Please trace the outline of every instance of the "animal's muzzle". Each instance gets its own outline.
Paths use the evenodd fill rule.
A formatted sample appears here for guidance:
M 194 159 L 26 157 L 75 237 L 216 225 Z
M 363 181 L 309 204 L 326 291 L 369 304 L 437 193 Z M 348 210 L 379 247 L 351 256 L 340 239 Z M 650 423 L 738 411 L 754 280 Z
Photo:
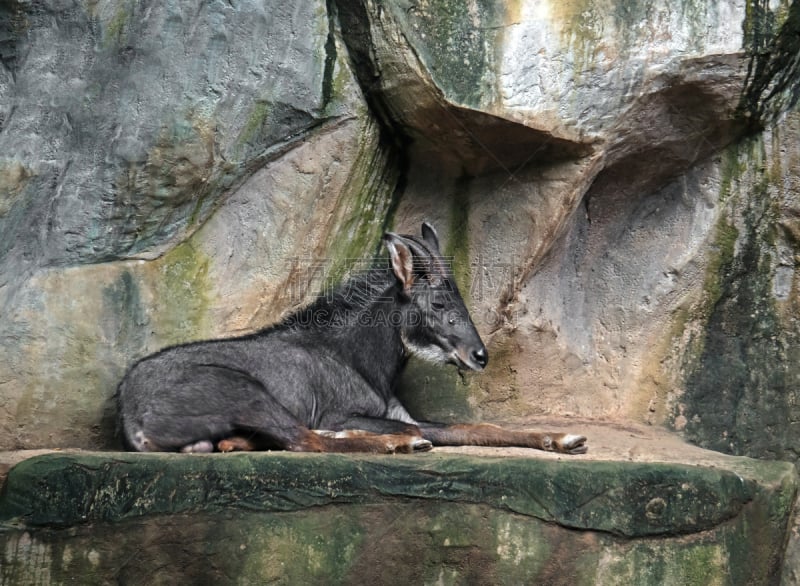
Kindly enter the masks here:
M 488 362 L 488 354 L 486 349 L 482 344 L 474 348 L 457 348 L 451 355 L 452 361 L 461 368 L 465 368 L 476 371 L 482 371 Z
M 481 346 L 481 347 L 472 351 L 471 356 L 472 361 L 482 369 L 487 365 L 488 361 L 488 354 L 485 347 Z

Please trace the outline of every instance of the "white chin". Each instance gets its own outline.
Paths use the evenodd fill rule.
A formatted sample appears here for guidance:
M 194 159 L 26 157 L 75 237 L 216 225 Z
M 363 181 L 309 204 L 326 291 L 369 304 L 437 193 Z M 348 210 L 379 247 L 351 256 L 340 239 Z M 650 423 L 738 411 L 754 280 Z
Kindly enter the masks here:
M 482 371 L 484 367 L 475 363 L 471 361 L 465 361 L 459 356 L 455 353 L 453 353 L 448 361 L 454 364 L 461 370 Z
M 403 340 L 408 351 L 421 359 L 437 364 L 445 364 L 450 361 L 449 357 L 445 354 L 443 350 L 437 346 L 421 346 L 410 343 L 406 340 Z
M 479 372 L 485 369 L 485 364 L 481 364 L 473 360 L 469 356 L 454 349 L 448 356 L 448 362 L 456 365 L 461 370 L 469 370 Z

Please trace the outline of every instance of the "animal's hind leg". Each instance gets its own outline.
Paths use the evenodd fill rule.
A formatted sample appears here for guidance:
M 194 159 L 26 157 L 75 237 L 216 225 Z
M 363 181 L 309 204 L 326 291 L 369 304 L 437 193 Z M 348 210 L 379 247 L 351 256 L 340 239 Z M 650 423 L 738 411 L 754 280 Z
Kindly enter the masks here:
M 257 444 L 252 439 L 238 436 L 230 436 L 232 437 L 225 438 L 219 441 L 216 446 L 217 450 L 221 452 L 246 451 L 254 451 L 258 449 Z
M 291 444 L 276 446 L 293 451 L 333 452 L 344 453 L 351 452 L 384 453 L 408 453 L 431 450 L 434 444 L 422 437 L 420 429 L 415 425 L 391 419 L 360 417 L 354 417 L 341 423 L 331 430 L 309 430 L 304 427 L 298 431 L 296 440 Z M 260 432 L 255 437 L 238 434 L 225 438 L 218 442 L 217 449 L 222 452 L 239 451 L 251 451 L 260 449 L 264 434 Z M 252 425 L 241 422 L 239 427 L 246 429 L 253 429 Z
M 171 379 L 159 395 L 150 402 L 135 406 L 132 414 L 124 419 L 123 428 L 128 442 L 132 448 L 141 451 L 173 451 L 202 452 L 211 451 L 220 439 L 239 435 L 259 441 L 261 445 L 293 450 L 314 450 L 315 444 L 308 445 L 309 439 L 313 441 L 315 437 L 297 418 L 275 399 L 261 383 L 244 372 L 223 366 L 194 364 L 170 373 Z

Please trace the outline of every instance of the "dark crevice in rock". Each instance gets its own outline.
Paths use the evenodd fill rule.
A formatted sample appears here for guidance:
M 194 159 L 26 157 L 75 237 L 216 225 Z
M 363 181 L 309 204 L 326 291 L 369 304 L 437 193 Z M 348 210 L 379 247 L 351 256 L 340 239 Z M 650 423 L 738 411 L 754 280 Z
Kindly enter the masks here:
M 334 16 L 335 9 L 333 0 L 326 0 L 326 10 L 328 18 L 328 32 L 324 48 L 325 50 L 325 58 L 322 85 L 322 90 L 321 109 L 323 109 L 330 103 L 333 94 L 334 72 L 337 59 L 336 37 L 335 33 L 336 29 L 335 17 Z
M 19 1 L 11 1 L 0 3 L 0 67 L 4 68 L 14 80 L 16 74 L 17 60 L 17 38 L 25 26 L 24 13 Z M 0 117 L 0 130 L 2 130 L 4 120 Z
M 745 48 L 750 58 L 745 86 L 741 98 L 740 109 L 754 131 L 760 130 L 785 112 L 794 108 L 800 99 L 800 2 L 792 2 L 788 10 L 788 15 L 777 35 L 774 34 L 775 16 L 770 10 L 767 2 L 756 0 L 748 0 L 748 19 L 744 24 Z
M 381 72 L 376 58 L 370 30 L 370 18 L 366 7 L 359 1 L 352 2 L 348 1 L 332 0 L 336 15 L 339 19 L 343 40 L 347 50 L 349 61 L 366 102 L 371 111 L 379 122 L 383 133 L 402 150 L 409 139 L 390 114 L 390 109 L 380 88 Z
M 442 167 L 458 177 L 474 177 L 499 172 L 512 176 L 521 169 L 529 165 L 541 165 L 588 156 L 592 151 L 592 146 L 556 137 L 549 133 L 530 128 L 522 124 L 479 111 L 448 104 L 439 104 L 438 107 L 416 112 L 415 126 L 406 128 L 407 134 L 412 137 L 413 147 L 423 159 L 439 159 Z

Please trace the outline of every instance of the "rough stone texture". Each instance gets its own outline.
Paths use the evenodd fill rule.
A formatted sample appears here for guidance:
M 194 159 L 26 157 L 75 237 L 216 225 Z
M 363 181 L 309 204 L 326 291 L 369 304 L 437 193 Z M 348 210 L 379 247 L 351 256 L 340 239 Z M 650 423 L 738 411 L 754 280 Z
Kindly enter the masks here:
M 792 465 L 708 455 L 715 466 L 698 467 L 675 463 L 609 461 L 476 455 L 467 453 L 395 457 L 274 454 L 205 456 L 93 454 L 51 454 L 28 459 L 12 469 L 0 501 L 2 581 L 54 583 L 77 577 L 84 583 L 165 583 L 212 577 L 219 583 L 258 581 L 350 583 L 369 579 L 381 583 L 452 583 L 647 584 L 770 583 L 779 575 L 782 543 L 798 480 Z
M 411 8 L 392 4 L 381 11 L 366 1 L 364 10 L 371 18 L 371 54 L 377 70 L 401 71 L 402 84 L 392 84 L 393 76 L 373 77 L 373 95 L 412 141 L 409 178 L 397 211 L 397 223 L 411 226 L 424 217 L 434 217 L 451 243 L 451 253 L 492 356 L 487 374 L 465 381 L 453 375 L 410 374 L 406 400 L 436 414 L 471 413 L 482 418 L 522 419 L 542 413 L 631 419 L 685 428 L 683 392 L 697 384 L 687 364 L 698 346 L 690 347 L 688 326 L 703 330 L 706 322 L 700 302 L 718 266 L 715 240 L 721 215 L 747 207 L 746 198 L 757 197 L 753 175 L 736 180 L 744 197 L 732 205 L 725 194 L 731 152 L 781 140 L 781 147 L 767 148 L 763 160 L 773 168 L 774 186 L 766 193 L 778 210 L 796 207 L 796 113 L 773 125 L 776 115 L 798 99 L 797 59 L 785 55 L 800 29 L 800 8 L 783 4 L 683 2 L 675 6 L 644 2 L 521 3 L 513 8 L 493 2 L 425 2 Z M 784 268 L 762 272 L 761 290 L 781 289 L 783 308 L 797 300 L 796 247 L 761 241 L 762 252 Z M 487 113 L 507 126 L 515 127 L 516 158 L 504 157 L 483 122 Z M 768 335 L 791 340 L 798 332 L 796 320 L 774 321 Z M 436 97 L 421 119 L 406 105 L 419 93 Z M 736 453 L 795 459 L 790 448 L 756 452 L 725 446 Z M 774 428 L 792 435 L 795 415 L 777 408 L 783 421 Z M 797 380 L 797 365 L 776 360 L 787 381 Z M 434 156 L 442 142 L 472 145 Z M 448 389 L 439 403 L 430 397 L 429 387 Z M 791 440 L 772 436 L 761 443 L 791 446 Z M 763 124 L 769 128 L 755 138 L 742 138 Z M 790 384 L 779 395 L 797 403 Z M 752 384 L 754 394 L 769 393 L 764 385 Z M 353 52 L 367 43 L 347 39 Z M 493 137 L 500 143 L 509 132 L 505 128 Z M 711 374 L 712 381 L 725 376 L 724 368 Z
M 400 71 L 404 83 L 394 85 L 392 76 L 375 77 L 373 93 L 411 140 L 412 166 L 397 214 L 397 223 L 412 225 L 424 217 L 435 217 L 453 243 L 451 250 L 483 334 L 491 340 L 492 361 L 486 374 L 467 381 L 422 367 L 409 374 L 406 398 L 422 412 L 451 416 L 466 413 L 520 420 L 535 414 L 564 414 L 631 419 L 673 426 L 704 445 L 748 455 L 795 459 L 798 364 L 796 360 L 797 246 L 792 230 L 797 204 L 797 114 L 781 114 L 798 99 L 797 40 L 800 10 L 796 5 L 741 3 L 598 3 L 522 4 L 516 11 L 490 2 L 463 3 L 431 2 L 408 7 L 365 10 L 372 17 L 372 60 L 379 70 Z M 487 112 L 515 130 L 516 158 L 503 157 L 483 121 Z M 718 280 L 724 280 L 738 309 L 726 311 L 726 325 L 707 315 L 717 301 Z M 720 264 L 718 238 L 752 251 L 732 270 Z M 721 235 L 726 217 L 760 216 L 761 227 Z M 407 106 L 422 84 L 434 98 L 421 119 Z M 751 345 L 753 322 L 750 301 L 764 305 L 758 327 L 762 342 Z M 442 141 L 458 146 L 436 159 Z M 754 137 L 740 138 L 763 124 L 768 128 Z M 720 381 L 731 383 L 718 402 Z M 529 59 L 520 58 L 531 45 L 538 49 Z M 448 388 L 437 402 L 430 390 Z M 764 270 L 749 273 L 759 257 Z M 741 355 L 728 373 L 729 356 Z M 742 286 L 751 291 L 749 299 L 737 293 Z M 391 43 L 411 46 L 404 53 Z M 574 147 L 554 149 L 568 140 Z M 706 361 L 694 357 L 705 348 Z M 740 196 L 730 199 L 731 184 Z
M 423 219 L 435 222 L 492 359 L 479 377 L 413 362 L 400 390 L 412 413 L 429 418 L 529 421 L 537 415 L 653 424 L 710 449 L 761 458 L 798 461 L 800 382 L 800 149 L 800 3 L 786 0 L 695 1 L 381 0 L 286 2 L 81 1 L 11 0 L 0 7 L 0 449 L 51 447 L 112 448 L 115 385 L 131 362 L 168 344 L 257 330 L 346 273 L 350 260 L 371 257 L 385 228 L 416 230 Z M 730 568 L 747 556 L 733 548 L 734 539 L 703 536 L 680 546 L 688 557 L 661 557 L 654 542 L 621 542 L 593 532 L 563 536 L 558 528 L 537 524 L 535 537 L 597 553 L 586 566 L 608 583 L 639 574 L 679 584 L 692 581 L 666 566 Z M 152 537 L 164 525 L 185 536 L 204 522 L 180 515 L 139 522 L 131 535 L 154 545 L 148 560 L 160 568 L 169 542 Z M 421 581 L 455 581 L 473 550 L 469 544 L 457 555 L 438 549 Z M 407 527 L 422 543 L 459 509 L 428 505 Z M 514 574 L 509 560 L 516 550 L 498 542 L 497 575 L 548 577 L 558 564 L 526 566 L 533 574 Z M 800 542 L 795 521 L 786 556 L 784 581 L 794 583 Z M 90 531 L 75 531 L 76 549 L 58 551 L 67 568 L 78 550 L 93 560 Z M 40 541 L 22 533 L 14 547 L 38 560 Z M 307 523 L 321 529 L 345 521 L 335 510 Z M 272 545 L 283 530 L 251 529 Z M 525 532 L 513 515 L 491 518 Z M 380 526 L 390 522 L 384 509 L 374 513 Z M 310 565 L 296 575 L 311 579 L 315 571 Z M 346 580 L 349 561 L 334 574 Z M 486 532 L 475 543 L 494 543 Z
M 267 158 L 278 143 L 289 142 L 339 111 L 328 111 L 334 54 L 326 54 L 328 26 L 323 2 L 310 2 L 294 7 L 267 6 L 249 1 L 236 7 L 216 2 L 197 9 L 188 2 L 157 3 L 6 2 L 4 23 L 6 39 L 2 149 L 8 174 L 25 180 L 15 182 L 20 191 L 4 202 L 2 254 L 18 258 L 35 256 L 38 266 L 76 265 L 141 255 L 150 257 L 206 219 L 230 187 Z
M 772 124 L 797 97 L 797 60 L 792 58 L 799 8 L 785 3 L 682 2 L 678 7 L 642 2 L 499 3 L 485 2 L 318 2 L 292 8 L 212 4 L 195 13 L 182 5 L 9 3 L 4 9 L 0 190 L 0 275 L 3 408 L 0 429 L 5 447 L 108 446 L 111 391 L 130 362 L 167 344 L 258 329 L 346 270 L 344 259 L 372 254 L 384 226 L 412 229 L 424 218 L 436 222 L 493 357 L 487 374 L 471 379 L 421 366 L 412 368 L 403 392 L 412 409 L 433 417 L 517 418 L 548 413 L 623 418 L 673 425 L 698 441 L 739 453 L 793 458 L 789 438 L 796 437 L 792 408 L 772 410 L 771 434 L 751 449 L 721 437 L 740 411 L 762 416 L 754 403 L 794 405 L 796 274 L 796 114 Z M 746 311 L 709 314 L 714 287 L 734 291 L 747 271 L 728 266 L 715 251 L 732 237 L 719 224 L 758 211 L 756 196 L 783 227 L 773 239 L 766 229 L 736 227 L 735 249 L 756 247 L 738 266 L 767 257 L 751 289 L 785 318 L 761 322 L 766 340 L 774 336 L 786 356 L 767 365 L 753 354 L 733 376 L 755 379 L 744 403 L 733 390 L 722 412 L 705 415 L 704 397 L 718 375 L 693 358 L 721 323 L 747 337 Z M 778 403 L 760 396 L 774 376 L 784 377 Z M 712 343 L 709 356 L 730 354 Z M 741 140 L 764 123 L 768 131 Z M 762 344 L 763 355 L 783 356 Z
M 690 310 L 681 335 L 684 342 L 681 366 L 687 376 L 672 405 L 674 421 L 685 425 L 686 435 L 698 443 L 721 451 L 797 461 L 796 439 L 800 430 L 800 408 L 797 403 L 797 390 L 800 377 L 800 331 L 797 268 L 800 257 L 800 242 L 796 235 L 800 204 L 798 185 L 800 116 L 795 116 L 757 138 L 739 144 L 724 153 L 719 168 L 720 206 L 714 233 L 715 254 L 710 256 L 712 271 L 705 275 L 704 293 Z M 723 376 L 727 383 L 721 387 L 718 382 Z
M 2 92 L 6 95 L 0 127 L 0 335 L 4 351 L 0 357 L 0 445 L 6 448 L 63 445 L 85 447 L 112 443 L 113 392 L 124 371 L 134 360 L 169 344 L 254 330 L 271 322 L 345 269 L 347 259 L 373 255 L 386 221 L 398 172 L 397 160 L 382 144 L 381 131 L 365 108 L 322 1 L 295 7 L 216 3 L 197 10 L 178 3 L 95 4 L 10 4 L 6 9 Z

